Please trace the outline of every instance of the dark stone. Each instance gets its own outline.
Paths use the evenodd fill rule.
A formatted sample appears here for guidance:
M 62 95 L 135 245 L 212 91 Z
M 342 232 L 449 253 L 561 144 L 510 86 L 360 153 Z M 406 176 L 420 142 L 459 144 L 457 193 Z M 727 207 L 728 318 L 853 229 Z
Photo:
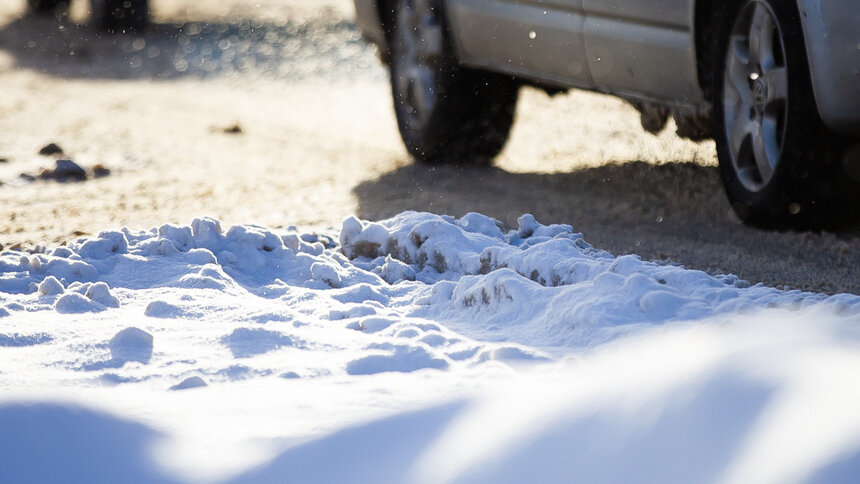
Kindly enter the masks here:
M 81 181 L 86 179 L 87 177 L 86 171 L 70 159 L 61 159 L 56 161 L 56 166 L 53 172 L 53 178 L 59 181 L 76 180 Z
M 92 174 L 94 178 L 99 178 L 111 175 L 111 170 L 101 164 L 97 164 L 92 167 Z
M 57 154 L 61 154 L 65 151 L 58 145 L 54 143 L 51 143 L 40 149 L 39 154 L 45 156 L 49 156 Z

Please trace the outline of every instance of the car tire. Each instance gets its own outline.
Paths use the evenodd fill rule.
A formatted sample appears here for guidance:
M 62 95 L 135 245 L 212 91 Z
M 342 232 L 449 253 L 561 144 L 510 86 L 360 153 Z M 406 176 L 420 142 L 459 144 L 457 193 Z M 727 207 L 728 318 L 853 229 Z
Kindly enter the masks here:
M 730 2 L 720 23 L 718 48 L 713 79 L 713 126 L 721 176 L 734 211 L 742 221 L 760 225 L 810 228 L 837 224 L 844 216 L 838 184 L 841 156 L 848 141 L 829 132 L 821 121 L 814 99 L 799 12 L 795 2 L 774 0 L 736 0 Z
M 27 4 L 30 11 L 31 12 L 37 15 L 44 16 L 54 16 L 59 17 L 67 13 L 69 2 L 68 0 L 27 0 Z
M 488 165 L 504 146 L 513 123 L 515 109 L 520 85 L 511 77 L 462 67 L 457 62 L 448 34 L 441 1 L 435 0 L 394 0 L 389 26 L 391 86 L 396 117 L 400 134 L 409 153 L 417 161 L 431 164 L 448 163 L 476 165 Z
M 91 0 L 91 21 L 98 30 L 109 33 L 144 32 L 148 22 L 148 0 Z

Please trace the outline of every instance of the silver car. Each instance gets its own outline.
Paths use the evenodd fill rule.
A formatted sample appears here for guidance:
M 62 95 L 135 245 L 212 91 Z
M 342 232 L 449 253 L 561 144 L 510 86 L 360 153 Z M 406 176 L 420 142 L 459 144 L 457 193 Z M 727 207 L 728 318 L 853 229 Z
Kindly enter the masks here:
M 860 190 L 860 60 L 860 3 L 856 0 L 355 0 L 358 25 L 365 37 L 378 46 L 382 60 L 389 65 L 397 121 L 405 146 L 415 159 L 426 162 L 489 163 L 502 148 L 508 136 L 520 85 L 529 84 L 554 92 L 577 88 L 615 94 L 639 109 L 644 129 L 654 132 L 661 130 L 672 115 L 681 136 L 693 139 L 715 138 L 721 174 L 731 203 L 741 220 L 808 226 L 833 221 L 857 209 Z

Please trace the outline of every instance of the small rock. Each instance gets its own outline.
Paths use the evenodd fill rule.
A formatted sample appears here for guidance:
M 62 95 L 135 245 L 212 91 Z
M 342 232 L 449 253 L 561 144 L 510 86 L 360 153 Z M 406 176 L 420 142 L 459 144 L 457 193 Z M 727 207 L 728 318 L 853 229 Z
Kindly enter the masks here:
M 45 156 L 49 156 L 57 154 L 61 154 L 65 151 L 58 145 L 54 143 L 50 143 L 39 150 L 39 155 Z
M 129 327 L 120 331 L 110 340 L 109 344 L 112 358 L 119 361 L 135 361 L 143 363 L 148 363 L 152 356 L 153 350 L 153 336 L 143 330 L 133 327 Z
M 169 390 L 173 391 L 204 387 L 208 386 L 206 382 L 202 378 L 198 376 L 192 376 L 175 385 L 171 386 Z
M 24 173 L 23 173 L 19 175 L 20 178 L 26 181 L 30 181 L 31 182 L 37 180 L 35 179 L 37 178 L 32 175 Z
M 70 159 L 61 159 L 56 161 L 56 166 L 53 172 L 53 178 L 59 181 L 65 181 L 71 179 L 81 181 L 86 179 L 87 175 L 84 169 Z
M 111 175 L 110 169 L 106 168 L 103 164 L 97 164 L 92 167 L 92 174 L 94 178 L 99 178 Z
M 10 160 L 8 158 L 0 157 L 0 164 L 9 163 Z
M 237 123 L 238 124 L 233 124 L 233 125 L 223 129 L 223 132 L 227 134 L 243 134 L 244 132 L 243 128 Z

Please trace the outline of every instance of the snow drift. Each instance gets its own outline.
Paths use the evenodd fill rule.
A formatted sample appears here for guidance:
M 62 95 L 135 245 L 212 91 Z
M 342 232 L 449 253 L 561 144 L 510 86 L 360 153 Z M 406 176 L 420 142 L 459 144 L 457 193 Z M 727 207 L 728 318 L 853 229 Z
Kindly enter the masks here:
M 474 213 L 460 218 L 408 212 L 378 223 L 347 218 L 339 234 L 309 234 L 294 228 L 278 231 L 248 225 L 223 228 L 218 221 L 201 217 L 188 226 L 165 225 L 145 232 L 113 231 L 40 253 L 2 252 L 0 261 L 0 482 L 573 482 L 853 482 L 860 471 L 860 297 L 784 291 L 629 256 L 616 257 L 593 247 L 568 225 L 542 225 L 526 214 L 512 231 L 490 218 Z

